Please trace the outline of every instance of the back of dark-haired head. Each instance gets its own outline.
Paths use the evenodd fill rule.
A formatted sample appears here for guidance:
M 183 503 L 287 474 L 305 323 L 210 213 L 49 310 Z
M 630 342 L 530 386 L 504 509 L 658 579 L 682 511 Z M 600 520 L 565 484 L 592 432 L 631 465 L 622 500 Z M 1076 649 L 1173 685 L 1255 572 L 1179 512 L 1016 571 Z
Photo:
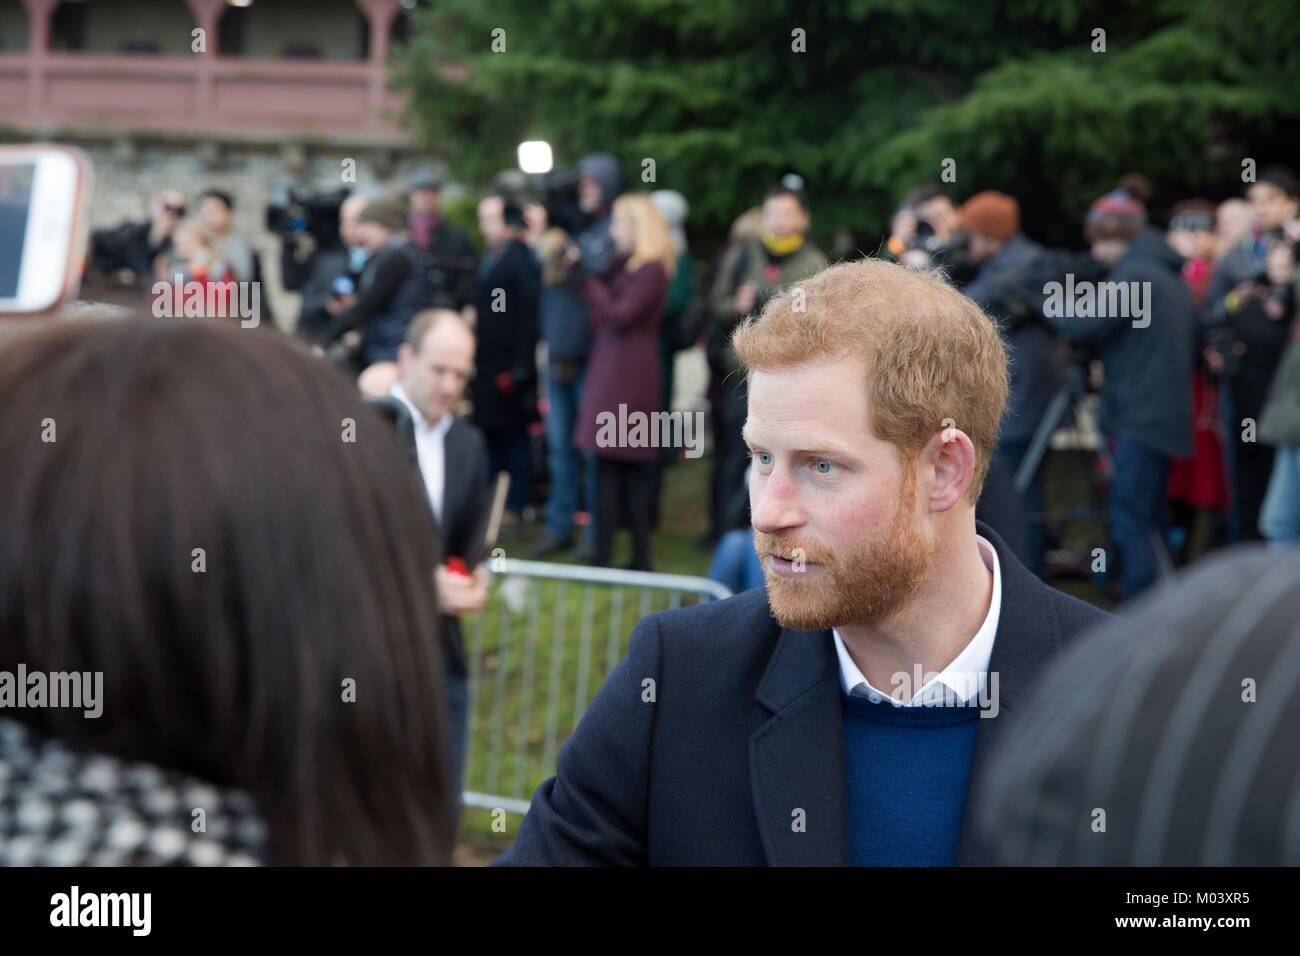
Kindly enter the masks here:
M 1300 865 L 1300 749 L 1294 744 L 1300 711 L 1300 552 L 1280 553 L 1258 545 L 1243 545 L 1205 558 L 1172 585 L 1153 592 L 1072 646 L 1039 678 L 1016 723 L 1007 728 L 972 796 L 978 825 L 1002 865 L 1219 866 Z M 1105 830 L 1096 827 L 1103 809 Z
M 1153 193 L 1151 182 L 1145 175 L 1139 172 L 1129 172 L 1120 177 L 1117 187 L 1139 202 L 1145 204 L 1149 201 Z
M 233 210 L 234 206 L 234 201 L 233 197 L 229 192 L 215 188 L 208 188 L 199 194 L 198 201 L 201 203 L 204 199 L 211 198 L 215 198 L 224 204 L 228 210 Z
M 764 203 L 773 198 L 786 197 L 794 199 L 805 213 L 809 213 L 809 206 L 807 196 L 803 190 L 791 188 L 783 184 L 778 184 L 768 189 L 764 196 Z
M 1276 187 L 1290 198 L 1300 198 L 1300 183 L 1295 175 L 1288 167 L 1280 165 L 1272 165 L 1259 172 L 1256 182 L 1267 183 Z
M 446 770 L 440 652 L 431 577 L 436 557 L 426 503 L 387 423 L 363 402 L 348 379 L 289 340 L 201 320 L 145 319 L 62 323 L 9 340 L 0 351 L 0 527 L 0 668 L 24 661 L 28 670 L 103 672 L 102 717 L 89 720 L 80 710 L 24 709 L 6 714 L 77 749 L 152 763 L 250 793 L 266 822 L 273 863 L 419 864 L 449 861 L 455 795 Z

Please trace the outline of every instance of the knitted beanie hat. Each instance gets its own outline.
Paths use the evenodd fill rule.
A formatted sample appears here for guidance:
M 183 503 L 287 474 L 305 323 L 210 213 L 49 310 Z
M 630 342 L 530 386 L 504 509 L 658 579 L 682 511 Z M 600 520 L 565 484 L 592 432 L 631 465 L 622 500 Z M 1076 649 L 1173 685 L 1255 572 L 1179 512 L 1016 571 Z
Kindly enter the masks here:
M 995 191 L 985 191 L 977 194 L 965 202 L 958 211 L 958 227 L 963 230 L 1001 240 L 1008 240 L 1020 230 L 1020 214 L 1018 202 L 1011 196 Z

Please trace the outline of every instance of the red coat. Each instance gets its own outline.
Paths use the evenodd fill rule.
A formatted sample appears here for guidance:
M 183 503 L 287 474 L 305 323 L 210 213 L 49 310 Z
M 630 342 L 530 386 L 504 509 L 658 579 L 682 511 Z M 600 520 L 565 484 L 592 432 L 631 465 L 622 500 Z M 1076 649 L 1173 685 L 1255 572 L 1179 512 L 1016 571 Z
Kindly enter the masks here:
M 610 281 L 588 278 L 578 292 L 588 307 L 593 339 L 573 442 L 577 447 L 595 450 L 600 456 L 625 461 L 657 461 L 661 452 L 650 443 L 638 448 L 619 445 L 600 447 L 597 442 L 601 413 L 609 412 L 617 430 L 621 404 L 626 406 L 625 416 L 643 413 L 651 424 L 655 412 L 666 411 L 662 394 L 658 337 L 665 311 L 669 283 L 666 269 L 658 262 L 647 263 L 632 271 L 622 267 L 627 257 L 618 260 Z

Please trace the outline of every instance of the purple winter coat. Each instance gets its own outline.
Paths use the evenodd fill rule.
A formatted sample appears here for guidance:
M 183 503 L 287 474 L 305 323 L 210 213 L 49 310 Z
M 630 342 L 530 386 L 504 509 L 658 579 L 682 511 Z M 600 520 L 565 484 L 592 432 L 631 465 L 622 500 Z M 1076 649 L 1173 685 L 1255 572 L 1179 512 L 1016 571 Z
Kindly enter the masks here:
M 649 262 L 634 270 L 625 269 L 626 255 L 618 263 L 608 282 L 589 277 L 578 291 L 588 308 L 594 334 L 574 439 L 576 447 L 595 450 L 599 456 L 630 462 L 659 460 L 660 452 L 651 439 L 649 425 L 644 429 L 647 441 L 642 447 L 627 447 L 627 441 L 601 448 L 597 442 L 599 428 L 598 415 L 608 411 L 613 417 L 616 437 L 621 404 L 626 406 L 626 417 L 641 411 L 652 424 L 654 413 L 663 411 L 658 335 L 663 321 L 669 285 L 667 273 L 661 262 Z M 627 438 L 636 438 L 631 429 L 636 419 L 629 419 Z

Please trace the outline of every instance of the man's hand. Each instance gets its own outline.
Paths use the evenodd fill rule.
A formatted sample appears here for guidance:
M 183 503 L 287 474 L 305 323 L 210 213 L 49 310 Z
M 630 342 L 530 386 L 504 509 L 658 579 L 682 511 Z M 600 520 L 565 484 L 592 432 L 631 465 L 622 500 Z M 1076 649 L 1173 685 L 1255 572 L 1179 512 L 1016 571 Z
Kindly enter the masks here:
M 735 293 L 734 306 L 737 315 L 748 315 L 756 303 L 757 289 L 756 284 L 747 282 L 738 287 Z
M 468 613 L 476 613 L 482 610 L 488 595 L 489 572 L 485 566 L 481 564 L 469 575 L 451 572 L 445 564 L 439 564 L 434 571 L 434 578 L 440 612 L 459 618 Z
M 349 294 L 344 296 L 331 296 L 326 303 L 326 310 L 333 316 L 338 316 L 349 310 L 356 302 L 356 294 Z
M 1207 345 L 1203 350 L 1203 355 L 1207 365 L 1212 373 L 1216 375 L 1222 375 L 1225 367 L 1223 357 L 1216 347 L 1212 345 Z

